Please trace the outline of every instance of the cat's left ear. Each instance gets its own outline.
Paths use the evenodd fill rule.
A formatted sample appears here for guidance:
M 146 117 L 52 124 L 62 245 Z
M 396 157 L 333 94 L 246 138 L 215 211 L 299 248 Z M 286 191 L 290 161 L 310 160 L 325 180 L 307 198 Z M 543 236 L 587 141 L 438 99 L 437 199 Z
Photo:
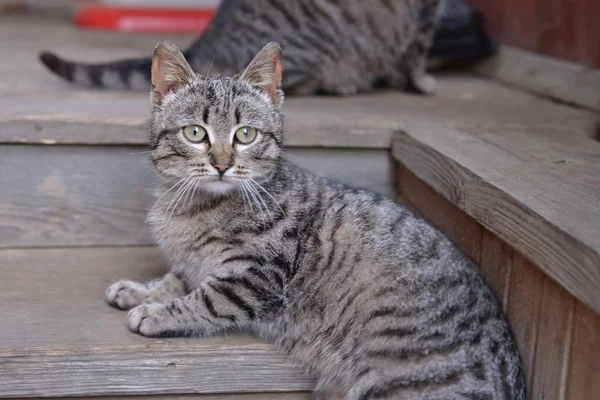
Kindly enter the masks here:
M 152 89 L 151 97 L 154 106 L 160 104 L 167 93 L 183 86 L 189 83 L 195 75 L 181 51 L 172 43 L 165 41 L 161 41 L 156 46 L 153 57 L 151 73 Z
M 240 79 L 246 81 L 259 88 L 269 95 L 272 101 L 275 105 L 280 106 L 283 101 L 283 93 L 280 88 L 282 75 L 281 52 L 281 48 L 279 44 L 275 42 L 270 42 L 261 49 L 241 75 Z

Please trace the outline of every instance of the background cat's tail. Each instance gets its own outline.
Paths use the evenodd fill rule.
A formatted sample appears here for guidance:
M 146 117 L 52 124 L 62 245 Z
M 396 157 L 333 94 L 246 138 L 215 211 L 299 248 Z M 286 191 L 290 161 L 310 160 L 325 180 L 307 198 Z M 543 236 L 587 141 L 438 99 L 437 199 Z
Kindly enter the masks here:
M 56 55 L 50 52 L 41 52 L 39 56 L 42 63 L 50 70 L 60 77 L 67 81 L 81 86 L 102 88 L 123 89 L 138 89 L 142 90 L 150 88 L 151 76 L 151 58 L 130 59 L 112 62 L 95 64 L 79 63 L 61 59 Z

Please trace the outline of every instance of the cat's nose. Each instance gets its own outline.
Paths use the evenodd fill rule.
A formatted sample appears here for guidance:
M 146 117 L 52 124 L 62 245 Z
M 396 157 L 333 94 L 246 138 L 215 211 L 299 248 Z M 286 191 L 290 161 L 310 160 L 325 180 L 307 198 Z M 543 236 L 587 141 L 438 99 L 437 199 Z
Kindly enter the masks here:
M 217 170 L 218 171 L 220 176 L 224 176 L 222 175 L 232 166 L 228 164 L 219 163 L 221 164 L 212 164 Z

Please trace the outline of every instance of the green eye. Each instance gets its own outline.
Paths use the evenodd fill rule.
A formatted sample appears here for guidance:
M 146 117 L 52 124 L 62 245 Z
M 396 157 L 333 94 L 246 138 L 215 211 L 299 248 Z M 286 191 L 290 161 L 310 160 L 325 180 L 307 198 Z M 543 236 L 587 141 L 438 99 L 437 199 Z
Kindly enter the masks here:
M 201 126 L 197 125 L 190 125 L 192 126 L 187 126 L 183 128 L 183 134 L 187 140 L 193 143 L 198 143 L 204 141 L 207 137 L 207 133 L 205 129 Z
M 243 144 L 248 144 L 252 142 L 256 138 L 257 134 L 257 130 L 254 128 L 248 126 L 244 126 L 236 130 L 235 135 L 235 139 L 239 142 Z

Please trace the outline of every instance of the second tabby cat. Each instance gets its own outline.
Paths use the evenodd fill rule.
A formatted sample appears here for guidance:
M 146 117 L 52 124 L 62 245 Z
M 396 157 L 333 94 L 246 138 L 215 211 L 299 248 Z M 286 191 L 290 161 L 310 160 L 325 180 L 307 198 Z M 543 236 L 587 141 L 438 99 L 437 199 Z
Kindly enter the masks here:
M 148 284 L 122 280 L 108 287 L 107 301 L 119 309 L 129 309 L 128 326 L 134 332 L 151 337 L 181 335 L 211 336 L 227 330 L 248 330 L 286 351 L 294 360 L 309 367 L 318 380 L 315 396 L 324 399 L 504 399 L 525 400 L 524 377 L 518 350 L 500 305 L 482 276 L 465 255 L 440 232 L 402 206 L 373 193 L 348 187 L 313 175 L 280 158 L 283 134 L 280 46 L 273 42 L 264 47 L 242 73 L 234 78 L 197 76 L 174 45 L 162 42 L 156 48 L 152 68 L 151 159 L 165 190 L 148 216 L 155 236 L 173 272 Z
M 235 74 L 248 64 L 264 43 L 274 40 L 283 45 L 286 70 L 282 85 L 287 94 L 312 94 L 320 92 L 348 95 L 382 86 L 388 86 L 400 89 L 409 88 L 428 95 L 436 91 L 436 80 L 425 72 L 427 56 L 445 0 L 224 0 L 206 31 L 187 51 L 186 55 L 194 71 L 201 73 Z M 148 88 L 150 83 L 150 58 L 125 60 L 102 64 L 85 64 L 66 61 L 49 52 L 39 55 L 43 63 L 52 71 L 67 80 L 80 85 L 110 88 Z

